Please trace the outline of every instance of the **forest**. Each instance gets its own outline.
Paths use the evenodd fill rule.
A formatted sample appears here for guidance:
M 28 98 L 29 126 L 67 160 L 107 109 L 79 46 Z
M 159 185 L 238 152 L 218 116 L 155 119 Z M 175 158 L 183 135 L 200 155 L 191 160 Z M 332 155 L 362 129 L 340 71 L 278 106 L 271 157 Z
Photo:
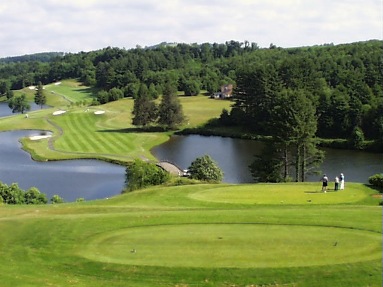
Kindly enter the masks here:
M 155 98 L 162 94 L 168 84 L 190 96 L 203 92 L 209 95 L 220 90 L 221 85 L 230 84 L 234 86 L 232 112 L 223 111 L 224 125 L 238 125 L 258 134 L 268 134 L 277 127 L 271 125 L 282 112 L 279 108 L 288 103 L 294 104 L 298 101 L 310 109 L 314 115 L 315 135 L 322 138 L 338 138 L 355 139 L 355 145 L 360 140 L 382 141 L 383 135 L 383 59 L 383 42 L 377 40 L 337 45 L 329 44 L 307 47 L 281 48 L 271 44 L 269 48 L 259 48 L 257 44 L 246 41 L 240 42 L 231 40 L 225 43 L 181 44 L 168 45 L 164 43 L 153 47 L 128 49 L 109 47 L 97 51 L 74 53 L 44 53 L 4 59 L 0 59 L 0 94 L 10 97 L 13 91 L 30 85 L 45 84 L 68 78 L 75 78 L 98 91 L 96 103 L 101 104 L 124 97 L 137 97 L 140 87 L 145 84 L 150 96 Z M 285 113 L 293 113 L 293 109 Z

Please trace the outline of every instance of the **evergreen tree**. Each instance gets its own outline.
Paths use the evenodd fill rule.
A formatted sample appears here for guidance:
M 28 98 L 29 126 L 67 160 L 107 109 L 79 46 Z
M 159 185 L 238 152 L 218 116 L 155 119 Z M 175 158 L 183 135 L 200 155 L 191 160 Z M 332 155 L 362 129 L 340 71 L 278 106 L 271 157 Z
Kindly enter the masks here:
M 167 83 L 164 89 L 164 93 L 159 106 L 159 116 L 158 123 L 164 126 L 169 129 L 176 129 L 178 125 L 182 124 L 185 119 L 183 112 L 182 107 L 174 89 L 172 89 L 170 85 Z
M 37 88 L 34 99 L 34 102 L 42 108 L 46 103 L 46 97 L 44 91 L 43 86 L 41 82 L 39 82 Z
M 270 122 L 266 125 L 272 138 L 272 144 L 268 144 L 260 156 L 257 156 L 250 168 L 252 172 L 254 179 L 258 181 L 269 181 L 273 182 L 286 181 L 290 181 L 290 168 L 295 168 L 295 181 L 304 181 L 307 173 L 310 172 L 321 162 L 323 155 L 316 147 L 315 142 L 315 135 L 317 124 L 315 113 L 315 108 L 306 91 L 286 89 L 279 93 L 274 101 L 275 105 L 270 113 Z
M 133 117 L 132 124 L 138 126 L 146 126 L 152 123 L 156 120 L 158 114 L 157 107 L 153 100 L 149 97 L 148 93 L 148 89 L 145 84 L 141 84 L 137 96 L 134 100 L 134 106 L 132 111 Z

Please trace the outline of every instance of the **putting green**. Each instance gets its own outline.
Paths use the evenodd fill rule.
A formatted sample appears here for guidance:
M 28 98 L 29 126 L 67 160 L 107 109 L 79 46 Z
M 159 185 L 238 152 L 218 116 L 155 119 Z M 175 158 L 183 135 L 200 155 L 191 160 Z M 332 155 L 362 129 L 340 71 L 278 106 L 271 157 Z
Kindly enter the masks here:
M 225 203 L 248 204 L 331 204 L 348 203 L 357 202 L 364 199 L 367 195 L 359 190 L 359 185 L 353 183 L 353 188 L 348 188 L 348 189 L 335 192 L 330 190 L 326 193 L 321 192 L 321 187 L 311 183 L 301 184 L 291 183 L 289 184 L 268 184 L 224 186 L 220 188 L 199 191 L 189 194 L 190 198 L 202 201 Z
M 168 225 L 135 227 L 97 235 L 89 240 L 81 250 L 79 255 L 95 261 L 124 264 L 152 266 L 185 267 L 213 267 L 262 268 L 325 265 L 339 264 L 371 260 L 381 258 L 381 234 L 360 230 L 342 228 L 284 225 L 234 224 L 187 224 L 185 225 Z

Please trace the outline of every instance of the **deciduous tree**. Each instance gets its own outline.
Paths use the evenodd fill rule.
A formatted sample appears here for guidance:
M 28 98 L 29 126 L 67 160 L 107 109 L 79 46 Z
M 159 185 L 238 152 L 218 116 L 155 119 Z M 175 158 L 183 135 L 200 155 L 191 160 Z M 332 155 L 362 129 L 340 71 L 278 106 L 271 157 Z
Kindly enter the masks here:
M 188 169 L 191 175 L 189 176 L 193 179 L 194 179 L 211 182 L 218 182 L 222 181 L 223 177 L 223 172 L 219 167 L 215 161 L 208 155 L 204 155 L 204 156 L 196 158 L 191 164 L 189 168 Z
M 30 105 L 26 98 L 26 95 L 24 94 L 20 95 L 22 96 L 12 97 L 9 101 L 8 106 L 11 108 L 13 113 L 22 113 L 22 114 L 27 111 L 30 110 Z

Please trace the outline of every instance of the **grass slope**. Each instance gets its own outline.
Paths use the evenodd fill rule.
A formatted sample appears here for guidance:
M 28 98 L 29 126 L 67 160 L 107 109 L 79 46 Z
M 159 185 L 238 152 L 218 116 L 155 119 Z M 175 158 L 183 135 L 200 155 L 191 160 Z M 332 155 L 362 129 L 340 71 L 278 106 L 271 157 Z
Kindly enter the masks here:
M 327 204 L 310 204 L 305 202 L 306 196 L 304 190 L 317 190 L 317 184 L 304 184 L 300 192 L 295 192 L 299 185 L 272 185 L 268 191 L 285 189 L 285 198 L 290 204 L 255 204 L 228 199 L 225 190 L 235 194 L 240 198 L 248 197 L 249 190 L 239 185 L 196 185 L 147 189 L 114 197 L 108 200 L 45 206 L 1 206 L 0 211 L 0 263 L 2 267 L 1 286 L 264 286 L 381 286 L 382 251 L 381 240 L 381 209 L 372 195 L 374 191 L 360 184 L 348 183 L 347 190 L 337 193 L 338 198 L 334 201 L 330 194 L 316 194 L 326 199 Z M 253 196 L 267 197 L 263 185 L 252 185 Z M 349 202 L 348 192 L 357 195 L 359 201 Z M 207 195 L 203 198 L 199 197 L 202 193 Z

